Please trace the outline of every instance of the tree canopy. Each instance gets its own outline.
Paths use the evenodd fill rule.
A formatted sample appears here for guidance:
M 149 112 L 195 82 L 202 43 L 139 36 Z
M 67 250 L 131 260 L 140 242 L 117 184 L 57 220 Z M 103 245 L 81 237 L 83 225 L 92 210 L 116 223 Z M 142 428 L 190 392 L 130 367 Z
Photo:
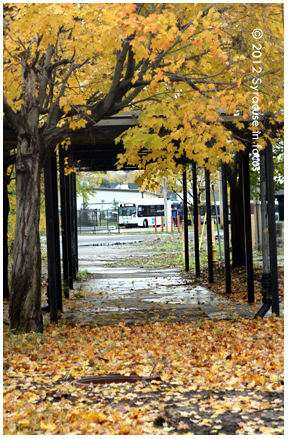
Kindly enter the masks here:
M 194 157 L 200 165 L 209 157 L 212 165 L 219 154 L 225 159 L 220 150 L 229 136 L 216 121 L 222 111 L 232 115 L 240 110 L 245 118 L 249 113 L 253 95 L 253 78 L 257 76 L 260 111 L 278 112 L 283 106 L 283 4 L 156 4 L 111 3 L 107 4 L 35 3 L 25 4 L 6 5 L 4 12 L 4 110 L 7 122 L 15 128 L 29 97 L 25 95 L 27 71 L 33 72 L 29 81 L 35 81 L 35 94 L 28 106 L 28 112 L 35 106 L 43 138 L 56 144 L 72 133 L 74 129 L 92 125 L 104 116 L 116 113 L 127 107 L 142 109 L 141 126 L 125 136 L 127 151 L 125 156 L 131 163 L 147 165 L 148 161 L 157 159 L 157 165 L 161 167 L 161 159 L 173 168 L 173 158 L 185 152 L 188 158 Z M 152 149 L 151 156 L 141 160 L 136 156 L 141 147 Z M 253 39 L 252 32 L 255 28 L 261 28 L 264 33 L 260 40 Z M 216 140 L 213 148 L 208 150 L 204 145 L 213 136 Z M 165 136 L 158 138 L 162 128 L 170 132 Z M 127 146 L 132 135 L 133 151 Z M 152 128 L 154 136 L 144 135 Z M 165 115 L 165 120 L 156 116 Z
M 131 128 L 122 135 L 126 151 L 119 159 L 119 168 L 126 161 L 143 169 L 149 184 L 153 184 L 156 171 L 166 175 L 180 168 L 174 162 L 182 156 L 214 171 L 219 159 L 225 162 L 231 160 L 233 152 L 244 149 L 244 145 L 235 138 L 231 142 L 231 133 L 223 128 L 220 115 L 240 115 L 244 122 L 250 115 L 269 113 L 277 120 L 282 120 L 283 98 L 283 5 L 271 4 L 220 4 L 201 11 L 202 5 L 193 5 L 194 17 L 189 28 L 191 33 L 187 39 L 188 44 L 183 44 L 180 49 L 173 51 L 174 65 L 181 66 L 182 83 L 175 81 L 177 75 L 170 71 L 170 65 L 159 74 L 164 81 L 152 82 L 143 93 L 152 94 L 150 87 L 155 86 L 153 106 L 147 99 L 135 104 L 141 109 L 140 126 Z M 265 131 L 255 118 L 250 128 L 261 133 L 261 147 L 265 147 Z M 260 39 L 255 38 L 252 31 L 260 29 L 264 33 Z M 151 152 L 146 155 L 138 155 L 142 148 Z M 236 122 L 239 128 L 243 127 L 242 122 Z M 208 144 L 213 138 L 213 146 Z

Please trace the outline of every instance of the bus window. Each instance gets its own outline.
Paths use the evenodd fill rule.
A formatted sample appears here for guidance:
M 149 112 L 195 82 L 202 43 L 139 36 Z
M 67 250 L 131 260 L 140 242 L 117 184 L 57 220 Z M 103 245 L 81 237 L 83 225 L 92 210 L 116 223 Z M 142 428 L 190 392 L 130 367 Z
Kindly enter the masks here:
M 156 207 L 157 206 L 153 205 L 148 206 L 150 207 L 150 210 L 149 215 L 146 216 L 152 216 L 152 217 L 156 216 Z
M 118 212 L 119 210 L 119 215 L 124 216 L 136 215 L 136 207 L 134 206 L 122 206 L 124 207 L 119 207 Z
M 157 205 L 159 206 L 155 206 L 156 210 L 156 216 L 164 216 L 164 205 Z

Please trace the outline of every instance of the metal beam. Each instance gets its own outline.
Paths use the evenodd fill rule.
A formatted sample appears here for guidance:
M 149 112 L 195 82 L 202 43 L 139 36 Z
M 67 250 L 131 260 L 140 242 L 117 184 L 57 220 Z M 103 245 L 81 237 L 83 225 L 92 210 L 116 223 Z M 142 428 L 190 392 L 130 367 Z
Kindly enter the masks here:
M 230 262 L 229 239 L 229 235 L 228 212 L 228 206 L 227 183 L 227 164 L 222 162 L 221 168 L 222 170 L 222 185 L 223 207 L 223 218 L 224 226 L 223 224 L 224 234 L 224 244 L 225 266 L 225 271 L 226 293 L 231 295 L 231 279 Z
M 262 302 L 263 304 L 254 317 L 264 317 L 269 310 L 272 304 L 271 291 L 271 283 L 269 267 L 269 253 L 268 230 L 267 203 L 267 192 L 266 169 L 266 149 L 260 151 L 260 184 L 261 206 L 261 218 L 262 240 L 262 288 L 261 292 L 262 296 Z
M 74 280 L 77 276 L 78 268 L 78 250 L 77 227 L 77 202 L 76 197 L 77 199 L 76 188 L 76 175 L 74 172 L 69 174 L 69 183 L 70 191 L 69 195 L 70 199 L 70 207 L 71 229 L 71 247 L 72 269 L 72 274 Z
M 61 210 L 61 220 L 62 242 L 62 249 L 63 271 L 63 276 L 64 294 L 65 298 L 69 298 L 69 270 L 68 251 L 67 230 L 66 199 L 65 180 L 64 171 L 65 167 L 64 162 L 65 152 L 62 146 L 59 149 L 59 161 L 60 183 L 60 188 Z
M 53 209 L 54 205 L 53 200 L 53 193 L 51 189 L 52 184 L 52 180 L 51 159 L 48 155 L 44 167 L 44 175 L 45 197 L 46 221 L 47 252 L 48 260 L 48 305 L 50 309 L 50 321 L 58 324 L 57 309 L 57 293 L 56 274 L 55 259 L 56 261 L 55 243 L 54 214 Z
M 184 235 L 185 255 L 185 271 L 188 272 L 189 270 L 189 255 L 188 234 L 188 219 L 187 198 L 187 179 L 186 170 L 184 170 L 183 173 L 183 206 L 184 226 Z
M 54 230 L 54 235 L 55 257 L 56 283 L 57 297 L 57 309 L 62 312 L 63 308 L 62 299 L 62 292 L 61 269 L 60 241 L 59 224 L 59 208 L 58 199 L 57 166 L 57 157 L 55 152 L 51 156 L 51 161 L 52 183 L 52 187 L 51 187 L 53 199 L 53 208 Z
M 209 171 L 205 168 L 205 187 L 206 201 L 206 205 L 207 233 L 207 241 L 208 263 L 208 279 L 209 283 L 213 283 L 213 267 L 212 246 L 212 240 L 211 219 L 211 212 L 210 191 L 210 175 Z
M 66 228 L 67 246 L 68 268 L 68 284 L 70 289 L 73 289 L 73 274 L 72 251 L 72 240 L 71 213 L 70 192 L 71 192 L 69 175 L 64 175 L 65 185 L 65 195 L 66 203 L 65 201 L 66 211 Z
M 272 145 L 269 139 L 266 139 L 266 161 L 267 183 L 267 192 L 268 204 L 267 208 L 268 218 L 269 243 L 270 255 L 270 271 L 271 281 L 272 303 L 272 313 L 274 313 L 278 316 L 280 315 L 279 304 L 278 281 L 277 256 L 276 228 L 275 219 L 275 209 L 274 186 L 273 161 Z
M 196 278 L 201 276 L 200 275 L 200 268 L 199 247 L 199 240 L 198 219 L 198 204 L 197 183 L 197 179 L 196 162 L 194 161 L 192 162 L 193 184 L 193 202 L 194 224 L 194 240 L 195 258 L 195 262 Z
M 243 153 L 242 156 L 243 183 L 243 196 L 244 212 L 245 234 L 245 241 L 246 263 L 247 282 L 248 292 L 248 303 L 254 303 L 254 294 L 253 271 L 253 259 L 252 246 L 251 223 L 250 198 L 250 190 L 249 167 L 249 153 Z

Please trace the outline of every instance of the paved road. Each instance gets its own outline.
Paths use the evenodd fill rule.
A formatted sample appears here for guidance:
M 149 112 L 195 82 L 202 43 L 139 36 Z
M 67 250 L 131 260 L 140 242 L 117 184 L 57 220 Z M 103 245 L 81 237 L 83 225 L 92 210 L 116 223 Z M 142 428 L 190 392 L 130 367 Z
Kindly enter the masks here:
M 141 233 L 136 234 L 122 235 L 121 234 L 109 235 L 78 235 L 78 247 L 87 246 L 95 246 L 114 245 L 128 243 L 142 242 L 154 236 L 150 234 Z M 161 236 L 165 236 L 165 234 L 161 234 Z

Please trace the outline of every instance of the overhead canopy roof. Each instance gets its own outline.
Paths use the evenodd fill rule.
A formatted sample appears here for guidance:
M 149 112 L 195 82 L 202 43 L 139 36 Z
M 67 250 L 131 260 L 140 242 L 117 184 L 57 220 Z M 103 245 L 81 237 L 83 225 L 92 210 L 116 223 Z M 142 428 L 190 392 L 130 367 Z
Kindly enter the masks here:
M 124 152 L 124 148 L 122 142 L 115 144 L 115 139 L 130 127 L 137 126 L 138 122 L 139 111 L 127 111 L 120 115 L 111 116 L 103 119 L 92 127 L 75 133 L 71 137 L 71 144 L 68 149 L 69 160 L 69 164 L 74 164 L 78 171 L 109 171 L 116 170 L 117 155 Z M 252 141 L 251 128 L 252 117 L 242 120 L 242 116 L 232 116 L 220 115 L 219 119 L 226 129 L 232 132 L 234 137 L 245 141 L 247 150 L 250 150 Z M 282 127 L 282 124 L 271 125 L 271 114 L 258 116 L 267 129 L 274 131 Z M 4 128 L 4 144 L 15 145 L 17 140 L 14 132 Z M 234 122 L 239 121 L 245 125 L 242 129 L 238 128 Z M 128 165 L 125 169 L 137 169 Z M 180 162 L 186 162 L 185 157 Z
M 126 112 L 121 115 L 116 115 L 103 119 L 94 126 L 81 133 L 76 132 L 71 139 L 71 144 L 69 147 L 69 163 L 75 165 L 79 170 L 100 171 L 109 171 L 116 170 L 117 155 L 124 152 L 123 142 L 115 143 L 116 138 L 130 127 L 138 125 L 138 118 L 139 112 Z M 131 167 L 128 169 L 137 169 Z

